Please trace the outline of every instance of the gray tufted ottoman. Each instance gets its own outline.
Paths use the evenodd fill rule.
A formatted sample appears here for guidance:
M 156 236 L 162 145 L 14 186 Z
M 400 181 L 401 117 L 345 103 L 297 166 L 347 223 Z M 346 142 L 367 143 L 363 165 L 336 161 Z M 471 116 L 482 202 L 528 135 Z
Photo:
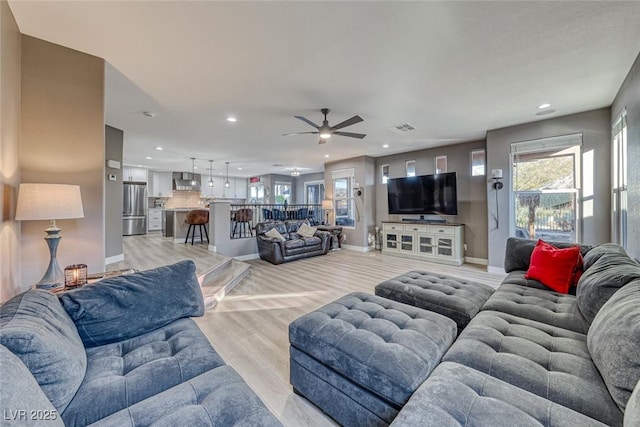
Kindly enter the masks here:
M 289 327 L 290 349 L 290 380 L 295 392 L 302 395 L 344 426 L 385 426 L 392 421 L 417 388 L 424 382 L 456 338 L 456 324 L 452 320 L 438 314 L 365 293 L 356 292 L 345 296 L 292 322 Z
M 482 306 L 493 293 L 494 289 L 487 285 L 450 276 L 424 271 L 411 271 L 395 278 L 385 281 L 376 286 L 375 294 L 383 297 L 438 313 L 453 319 L 457 323 L 459 333 L 479 311 Z

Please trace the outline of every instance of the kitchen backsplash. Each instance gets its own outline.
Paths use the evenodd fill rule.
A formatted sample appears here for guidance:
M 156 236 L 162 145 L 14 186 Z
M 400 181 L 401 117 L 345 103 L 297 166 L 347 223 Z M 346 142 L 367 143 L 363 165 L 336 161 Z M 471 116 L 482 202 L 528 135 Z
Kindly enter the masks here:
M 199 191 L 174 191 L 172 197 L 166 199 L 165 208 L 174 208 L 193 207 L 195 208 L 200 207 L 204 207 L 206 204 L 206 199 L 203 199 L 199 196 L 201 195 Z

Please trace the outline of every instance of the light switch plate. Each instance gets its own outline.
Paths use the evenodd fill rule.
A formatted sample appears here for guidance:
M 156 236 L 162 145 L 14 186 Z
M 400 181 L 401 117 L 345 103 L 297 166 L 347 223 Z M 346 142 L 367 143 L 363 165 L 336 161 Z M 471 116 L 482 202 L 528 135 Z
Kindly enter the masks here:
M 111 181 L 116 181 L 117 179 L 116 175 L 114 174 L 108 174 L 108 180 Z

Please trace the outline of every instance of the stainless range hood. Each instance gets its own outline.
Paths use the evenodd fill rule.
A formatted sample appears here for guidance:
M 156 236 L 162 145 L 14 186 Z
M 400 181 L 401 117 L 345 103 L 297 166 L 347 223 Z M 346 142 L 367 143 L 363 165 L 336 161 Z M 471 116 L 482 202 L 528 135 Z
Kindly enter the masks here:
M 200 191 L 201 182 L 201 178 L 200 174 L 193 174 L 189 172 L 173 172 L 173 189 L 177 191 Z M 192 181 L 195 181 L 196 185 L 192 185 Z

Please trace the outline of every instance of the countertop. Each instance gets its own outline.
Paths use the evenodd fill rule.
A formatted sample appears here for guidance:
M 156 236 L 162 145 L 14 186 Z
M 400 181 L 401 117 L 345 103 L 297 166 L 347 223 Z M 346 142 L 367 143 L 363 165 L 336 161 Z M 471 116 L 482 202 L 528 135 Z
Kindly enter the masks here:
M 161 210 L 168 211 L 188 211 L 186 212 L 193 210 L 208 210 L 208 208 L 201 206 L 199 207 L 194 207 L 188 208 L 190 207 L 171 208 L 164 208 Z

